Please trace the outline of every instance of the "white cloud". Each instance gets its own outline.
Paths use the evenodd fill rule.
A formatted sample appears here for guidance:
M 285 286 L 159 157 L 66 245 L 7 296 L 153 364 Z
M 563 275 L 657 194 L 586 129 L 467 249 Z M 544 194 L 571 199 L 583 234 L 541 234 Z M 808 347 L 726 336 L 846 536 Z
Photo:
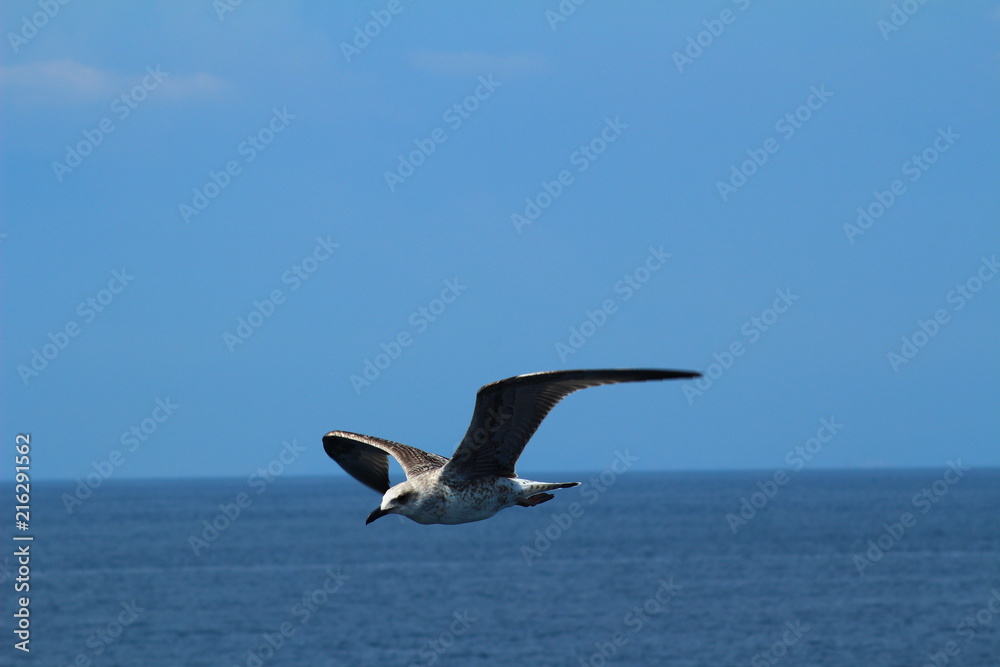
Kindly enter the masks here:
M 11 101 L 32 104 L 78 104 L 105 101 L 109 98 L 128 92 L 132 87 L 139 84 L 148 75 L 145 70 L 126 74 L 120 74 L 87 66 L 72 60 L 29 63 L 11 66 L 0 66 L 0 86 Z M 212 97 L 225 91 L 228 86 L 223 80 L 211 74 L 201 73 L 190 75 L 180 75 L 170 72 L 160 85 L 162 95 L 175 99 L 194 99 Z M 154 64 L 149 68 L 155 70 L 158 65 Z
M 479 52 L 457 52 L 453 53 L 422 51 L 412 55 L 413 66 L 435 76 L 476 76 L 490 74 L 507 77 L 538 72 L 547 68 L 547 62 L 541 54 L 525 53 L 502 56 Z
M 87 101 L 97 98 L 102 98 L 114 93 L 114 80 L 108 73 L 68 60 L 63 61 L 37 62 L 11 66 L 0 66 L 0 84 L 12 97 L 43 98 L 47 97 L 60 98 L 71 101 Z

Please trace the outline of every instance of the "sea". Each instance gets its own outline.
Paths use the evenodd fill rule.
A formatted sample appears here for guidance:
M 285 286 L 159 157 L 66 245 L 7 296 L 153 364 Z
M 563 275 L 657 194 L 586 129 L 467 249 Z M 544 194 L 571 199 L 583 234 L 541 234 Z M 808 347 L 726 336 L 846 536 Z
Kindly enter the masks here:
M 31 536 L 30 541 L 8 539 L 0 554 L 3 611 L 1 664 L 87 667 L 91 665 L 260 667 L 264 665 L 468 665 L 663 666 L 735 665 L 1000 666 L 1000 471 L 949 462 L 936 469 L 637 473 L 623 464 L 597 473 L 532 473 L 533 479 L 585 482 L 537 508 L 510 508 L 485 521 L 457 526 L 422 526 L 392 515 L 365 526 L 365 518 L 379 503 L 378 495 L 348 477 L 312 477 L 134 481 L 109 479 L 93 490 L 72 481 L 32 484 L 30 527 L 16 531 L 11 506 L 9 535 Z M 15 647 L 22 608 L 29 613 L 27 653 Z M 29 544 L 29 573 L 21 572 L 15 550 Z M 30 588 L 15 593 L 19 578 Z

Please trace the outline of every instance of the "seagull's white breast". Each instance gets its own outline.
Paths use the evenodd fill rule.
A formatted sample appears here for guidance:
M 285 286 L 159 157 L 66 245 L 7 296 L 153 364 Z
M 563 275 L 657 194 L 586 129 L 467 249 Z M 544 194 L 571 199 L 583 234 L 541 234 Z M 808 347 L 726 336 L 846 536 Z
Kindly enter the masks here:
M 492 477 L 485 477 L 451 484 L 440 477 L 442 472 L 439 468 L 411 481 L 421 488 L 420 501 L 406 512 L 406 516 L 419 523 L 457 524 L 482 520 L 492 516 L 501 510 L 514 505 L 522 494 L 521 480 Z

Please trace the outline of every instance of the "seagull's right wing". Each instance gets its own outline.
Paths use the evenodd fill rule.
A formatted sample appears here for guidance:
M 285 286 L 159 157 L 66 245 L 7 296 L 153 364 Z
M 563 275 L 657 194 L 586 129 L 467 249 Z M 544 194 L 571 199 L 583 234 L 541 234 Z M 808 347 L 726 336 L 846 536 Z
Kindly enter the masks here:
M 469 429 L 445 469 L 447 475 L 460 479 L 468 479 L 492 475 L 511 478 L 516 477 L 515 465 L 526 444 L 551 409 L 566 396 L 580 389 L 613 383 L 690 378 L 700 377 L 700 373 L 674 370 L 611 369 L 607 370 L 577 370 L 542 372 L 517 376 L 483 386 L 478 392 L 473 416 Z
M 408 479 L 443 466 L 448 462 L 447 458 L 399 443 L 365 435 L 339 431 L 331 431 L 322 438 L 325 452 L 351 475 L 366 485 L 383 494 L 390 488 L 388 472 L 388 455 L 392 455 L 401 465 Z

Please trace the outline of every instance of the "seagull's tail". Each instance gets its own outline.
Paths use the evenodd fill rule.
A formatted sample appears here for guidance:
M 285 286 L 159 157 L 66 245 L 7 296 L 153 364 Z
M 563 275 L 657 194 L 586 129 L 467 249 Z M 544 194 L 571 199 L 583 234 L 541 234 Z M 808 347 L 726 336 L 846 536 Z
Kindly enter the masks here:
M 522 480 L 522 490 L 525 497 L 536 494 L 553 490 L 574 487 L 579 485 L 579 482 L 559 483 L 547 483 Z
M 553 494 L 545 492 L 552 490 L 573 487 L 579 485 L 579 482 L 561 483 L 550 483 L 523 481 L 522 486 L 522 497 L 516 501 L 518 505 L 526 507 L 532 507 L 543 503 L 554 498 Z
M 568 488 L 575 487 L 581 484 L 578 482 L 570 482 L 568 483 L 543 483 L 544 490 L 560 489 L 564 488 Z

